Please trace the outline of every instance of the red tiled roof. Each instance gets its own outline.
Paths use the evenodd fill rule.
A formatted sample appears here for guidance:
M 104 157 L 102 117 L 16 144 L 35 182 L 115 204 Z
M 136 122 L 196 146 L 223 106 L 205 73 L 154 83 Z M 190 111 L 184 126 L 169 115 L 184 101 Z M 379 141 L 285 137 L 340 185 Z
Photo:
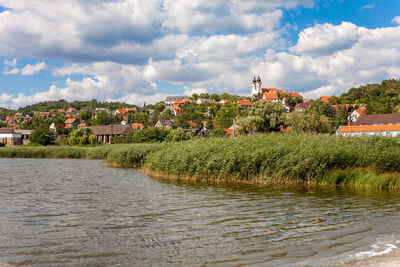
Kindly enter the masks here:
M 264 93 L 273 92 L 277 92 L 280 91 L 275 88 L 262 88 L 262 92 Z
M 321 96 L 321 100 L 325 103 L 328 103 L 329 101 L 332 97 L 333 96 Z
M 68 118 L 67 120 L 66 118 L 65 124 L 69 124 L 73 123 L 78 119 L 74 118 Z
M 356 109 L 355 111 L 361 115 L 365 115 L 366 114 L 365 109 Z
M 271 99 L 261 99 L 259 102 L 261 103 L 270 102 L 271 102 Z
M 302 102 L 304 103 L 300 103 L 296 104 L 295 108 L 305 109 L 309 108 L 312 102 Z
M 144 127 L 145 126 L 141 123 L 131 123 L 131 126 L 133 130 L 140 129 L 138 128 L 143 129 Z
M 189 121 L 189 123 L 190 127 L 194 127 L 198 125 L 194 122 L 192 121 Z
M 187 101 L 175 101 L 173 105 L 176 106 L 184 105 L 186 102 Z
M 177 115 L 178 114 L 182 113 L 185 111 L 182 109 L 178 108 L 174 108 L 174 109 Z
M 279 99 L 278 94 L 277 96 L 276 92 L 268 92 L 270 93 L 265 93 L 264 95 L 264 99 Z
M 295 92 L 288 92 L 287 94 L 291 95 L 292 97 L 303 98 L 299 93 Z
M 391 131 L 400 131 L 400 125 L 365 125 L 363 126 L 342 126 L 338 131 L 339 133 L 352 132 L 372 132 Z
M 239 100 L 238 102 L 240 106 L 252 106 L 252 102 L 248 100 Z

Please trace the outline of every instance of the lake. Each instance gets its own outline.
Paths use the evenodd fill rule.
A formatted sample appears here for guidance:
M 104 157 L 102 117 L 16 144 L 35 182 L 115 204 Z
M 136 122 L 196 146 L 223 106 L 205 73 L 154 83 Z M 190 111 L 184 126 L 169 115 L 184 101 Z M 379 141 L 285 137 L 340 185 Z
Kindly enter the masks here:
M 392 191 L 362 190 L 331 187 L 301 188 L 263 187 L 238 185 L 226 186 L 164 182 L 150 178 L 133 169 L 103 167 L 102 161 L 92 160 L 38 159 L 0 159 L 0 262 L 23 266 L 167 266 L 231 265 L 292 266 L 316 265 L 331 266 L 350 259 L 385 253 L 398 244 L 400 239 L 400 193 Z

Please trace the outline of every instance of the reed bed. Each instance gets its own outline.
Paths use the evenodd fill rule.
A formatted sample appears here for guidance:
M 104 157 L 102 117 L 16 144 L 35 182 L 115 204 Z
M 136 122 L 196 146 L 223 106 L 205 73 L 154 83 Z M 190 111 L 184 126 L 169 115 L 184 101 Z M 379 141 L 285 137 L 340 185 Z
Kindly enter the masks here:
M 181 142 L 144 144 L 132 144 L 104 145 L 93 147 L 14 147 L 0 148 L 0 157 L 75 158 L 104 159 L 106 164 L 110 166 L 142 168 L 143 172 L 154 177 L 173 180 L 230 183 L 314 185 L 319 184 L 364 186 L 382 188 L 400 188 L 400 138 L 370 137 L 339 137 L 324 135 L 268 134 L 234 138 L 219 138 L 197 139 Z
M 203 139 L 173 144 L 149 154 L 144 165 L 145 172 L 155 177 L 186 180 L 190 178 L 198 181 L 223 180 L 233 182 L 258 183 L 265 184 L 364 184 L 371 187 L 400 187 L 400 139 L 396 138 L 373 137 L 355 138 L 315 135 L 270 134 L 268 135 L 250 136 L 233 139 L 218 138 L 212 139 Z M 346 179 L 334 179 L 335 175 L 339 175 L 341 170 L 341 175 L 348 174 Z

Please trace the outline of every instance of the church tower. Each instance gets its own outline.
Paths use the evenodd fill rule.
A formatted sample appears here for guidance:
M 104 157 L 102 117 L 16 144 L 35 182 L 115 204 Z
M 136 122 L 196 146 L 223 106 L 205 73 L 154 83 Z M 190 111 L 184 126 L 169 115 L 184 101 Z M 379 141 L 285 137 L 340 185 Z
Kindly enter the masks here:
M 258 76 L 257 81 L 257 87 L 258 93 L 256 94 L 261 95 L 262 95 L 262 82 L 260 76 Z
M 256 77 L 254 77 L 252 83 L 252 95 L 257 95 L 258 93 L 258 88 Z

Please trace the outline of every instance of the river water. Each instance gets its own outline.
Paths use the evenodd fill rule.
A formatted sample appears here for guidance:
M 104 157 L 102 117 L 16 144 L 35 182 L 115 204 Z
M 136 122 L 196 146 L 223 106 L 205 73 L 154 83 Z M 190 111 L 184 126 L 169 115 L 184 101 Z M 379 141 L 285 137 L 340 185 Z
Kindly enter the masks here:
M 305 188 L 287 188 L 242 186 L 228 186 L 170 183 L 152 179 L 133 169 L 112 168 L 103 166 L 101 161 L 86 160 L 32 159 L 0 159 L 0 263 L 25 266 L 195 266 L 203 265 L 298 266 L 331 266 L 349 259 L 384 253 L 397 245 L 400 239 L 400 194 L 396 192 L 347 189 L 333 187 Z

